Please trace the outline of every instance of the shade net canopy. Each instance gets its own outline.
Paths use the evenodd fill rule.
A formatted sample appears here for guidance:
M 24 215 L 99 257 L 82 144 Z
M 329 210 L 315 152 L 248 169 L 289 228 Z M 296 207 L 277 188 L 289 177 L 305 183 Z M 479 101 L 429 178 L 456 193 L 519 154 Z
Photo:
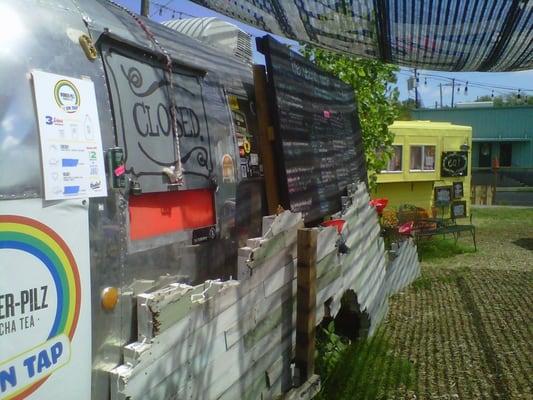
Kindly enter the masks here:
M 257 28 L 275 34 L 335 51 L 363 57 L 380 59 L 384 62 L 427 69 L 453 71 L 507 71 L 533 69 L 533 0 L 192 0 L 197 3 Z

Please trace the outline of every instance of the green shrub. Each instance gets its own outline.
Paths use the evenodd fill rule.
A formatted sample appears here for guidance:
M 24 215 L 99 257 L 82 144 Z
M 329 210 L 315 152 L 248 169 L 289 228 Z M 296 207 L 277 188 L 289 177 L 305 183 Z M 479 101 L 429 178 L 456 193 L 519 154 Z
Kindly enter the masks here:
M 381 329 L 371 338 L 350 343 L 335 333 L 334 324 L 330 323 L 320 334 L 317 343 L 317 373 L 321 376 L 322 384 L 322 389 L 316 399 L 321 400 L 332 400 L 385 399 L 400 392 L 406 392 L 414 387 L 416 380 L 416 372 L 414 366 L 407 358 L 397 355 L 384 334 L 385 330 Z

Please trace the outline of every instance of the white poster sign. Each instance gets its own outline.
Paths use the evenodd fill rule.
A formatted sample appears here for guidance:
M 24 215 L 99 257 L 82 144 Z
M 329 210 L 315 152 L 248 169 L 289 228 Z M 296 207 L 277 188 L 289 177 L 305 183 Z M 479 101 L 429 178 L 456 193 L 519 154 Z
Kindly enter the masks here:
M 28 399 L 51 400 L 64 399 L 89 400 L 91 392 L 91 310 L 88 202 L 80 200 L 69 200 L 44 208 L 41 199 L 0 201 L 0 399 Z
M 40 137 L 45 194 L 45 200 L 55 200 L 71 198 L 100 197 L 107 195 L 106 179 L 100 130 L 94 85 L 92 81 L 67 77 L 39 71 L 32 71 Z

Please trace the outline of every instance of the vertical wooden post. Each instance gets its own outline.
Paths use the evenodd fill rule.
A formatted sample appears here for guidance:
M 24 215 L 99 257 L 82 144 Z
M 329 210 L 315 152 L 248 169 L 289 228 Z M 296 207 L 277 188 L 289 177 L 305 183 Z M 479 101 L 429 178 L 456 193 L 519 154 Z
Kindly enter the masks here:
M 149 16 L 150 8 L 150 0 L 141 0 L 141 15 L 147 17 Z
M 266 72 L 265 67 L 261 65 L 254 65 L 253 70 L 255 93 L 255 100 L 258 119 L 260 155 L 263 168 L 268 209 L 270 215 L 275 214 L 280 203 L 277 181 L 275 158 L 272 146 L 274 138 L 272 133 L 273 131 L 269 110 L 267 93 Z
M 495 188 L 489 185 L 490 186 L 487 186 L 487 205 L 493 205 L 494 189 Z
M 317 274 L 316 269 L 317 239 L 318 233 L 317 229 L 299 229 L 297 239 L 297 318 L 296 327 L 297 331 L 296 338 L 296 364 L 299 374 L 299 385 L 305 382 L 312 376 L 314 372 L 315 340 L 316 320 L 316 280 Z

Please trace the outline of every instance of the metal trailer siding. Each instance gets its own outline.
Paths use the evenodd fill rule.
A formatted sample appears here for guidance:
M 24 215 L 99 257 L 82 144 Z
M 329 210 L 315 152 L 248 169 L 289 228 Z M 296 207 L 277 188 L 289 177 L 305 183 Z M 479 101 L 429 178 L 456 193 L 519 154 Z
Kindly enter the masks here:
M 98 48 L 106 36 L 147 52 L 159 53 L 133 18 L 117 6 L 103 0 L 79 2 L 75 0 L 24 0 L 16 2 L 1 0 L 0 5 L 9 8 L 20 24 L 0 45 L 3 55 L 0 64 L 0 84 L 3 90 L 0 99 L 0 200 L 43 197 L 39 142 L 30 72 L 38 70 L 76 77 L 87 77 L 94 82 L 104 149 L 116 146 L 116 140 L 111 101 L 102 58 L 89 62 L 78 42 L 80 34 L 89 34 Z M 128 237 L 128 199 L 118 191 L 110 189 L 107 198 L 91 198 L 89 216 L 90 229 L 93 343 L 92 399 L 108 399 L 109 389 L 108 372 L 123 360 L 121 348 L 132 340 L 134 319 L 132 297 L 138 289 L 133 283 L 137 280 L 141 281 L 138 285 L 155 285 L 163 275 L 181 275 L 184 280 L 195 281 L 214 274 L 214 254 L 222 252 L 232 241 L 217 240 L 208 246 L 184 246 L 180 243 L 147 241 L 143 249 L 135 249 Z M 213 82 L 223 81 L 226 91 L 250 98 L 253 93 L 251 67 L 163 26 L 147 20 L 143 20 L 172 58 L 185 66 L 206 71 L 206 81 Z M 217 133 L 215 146 L 221 147 L 218 151 L 235 155 L 236 148 L 230 128 L 230 112 L 217 123 L 227 125 Z M 114 312 L 104 312 L 100 305 L 100 295 L 103 287 L 114 286 L 121 289 L 121 298 Z M 232 183 L 217 195 L 217 214 L 221 216 L 223 205 L 235 198 L 236 184 Z M 225 220 L 221 222 L 221 231 L 229 229 L 222 224 L 231 224 L 234 217 L 230 208 Z M 189 232 L 183 239 L 191 240 Z M 202 258 L 198 249 L 204 249 Z

